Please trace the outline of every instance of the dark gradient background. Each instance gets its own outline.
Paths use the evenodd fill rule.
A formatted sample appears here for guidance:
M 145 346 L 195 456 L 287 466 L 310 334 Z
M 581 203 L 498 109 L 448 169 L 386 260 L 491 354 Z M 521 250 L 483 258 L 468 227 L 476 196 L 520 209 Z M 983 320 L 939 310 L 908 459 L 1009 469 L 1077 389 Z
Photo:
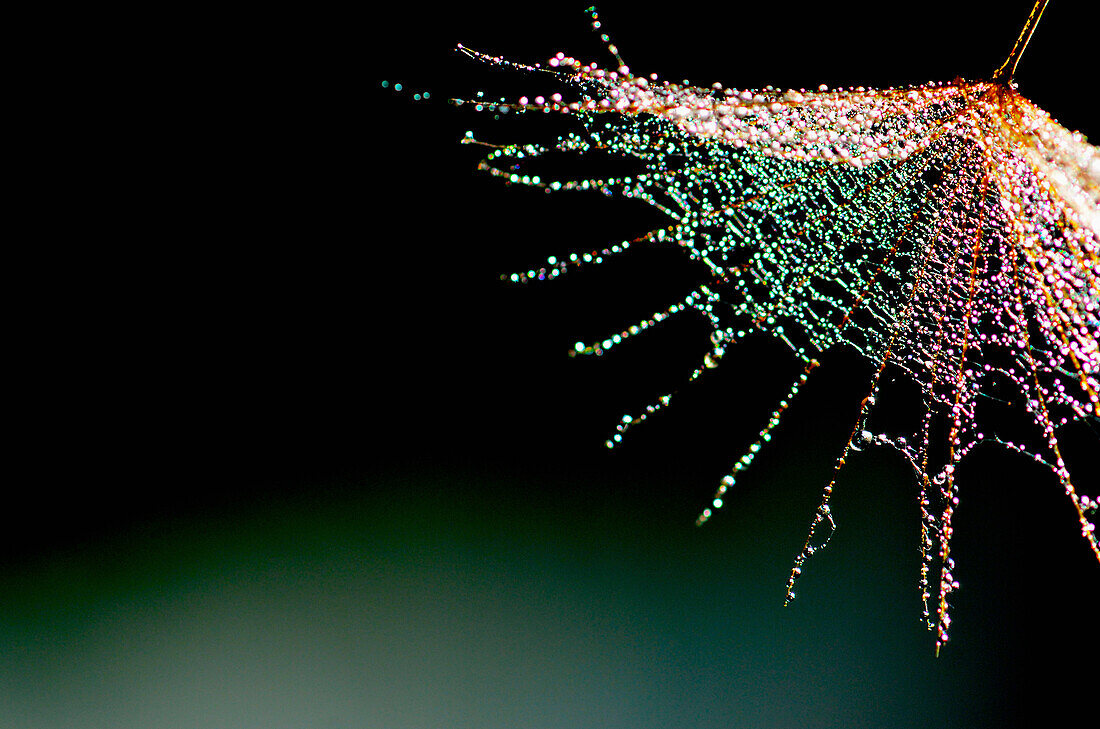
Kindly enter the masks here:
M 413 3 L 368 15 L 194 17 L 201 30 L 160 86 L 180 99 L 147 150 L 164 183 L 130 182 L 134 200 L 114 207 L 127 224 L 99 261 L 137 263 L 137 273 L 107 272 L 95 296 L 70 314 L 61 406 L 27 427 L 49 445 L 7 512 L 0 569 L 0 727 L 7 729 L 331 728 L 964 727 L 1049 725 L 1056 710 L 1083 719 L 1096 684 L 1098 566 L 1079 535 L 1073 512 L 1052 474 L 1008 453 L 982 449 L 960 467 L 953 638 L 938 660 L 920 618 L 917 487 L 898 456 L 873 450 L 850 460 L 833 501 L 840 527 L 829 548 L 809 563 L 794 605 L 781 607 L 788 571 L 872 373 L 869 365 L 844 352 L 831 353 L 719 514 L 704 530 L 691 525 L 721 476 L 762 425 L 798 368 L 778 344 L 751 340 L 614 453 L 601 445 L 619 418 L 679 384 L 707 349 L 706 327 L 685 316 L 597 361 L 566 358 L 571 343 L 603 336 L 680 297 L 701 274 L 672 252 L 643 252 L 539 286 L 504 286 L 497 275 L 644 232 L 660 221 L 639 204 L 510 188 L 473 173 L 479 150 L 456 144 L 467 128 L 498 142 L 528 139 L 548 128 L 540 119 L 493 121 L 440 103 L 412 103 L 409 94 L 551 93 L 545 81 L 497 72 L 450 51 L 456 42 L 534 63 L 558 51 L 604 59 L 579 2 L 437 10 Z M 988 74 L 1010 49 L 1030 3 L 764 3 L 760 10 L 668 2 L 659 13 L 604 3 L 603 22 L 636 72 L 749 87 L 896 83 Z M 1083 3 L 1053 2 L 1017 74 L 1021 90 L 1071 128 L 1099 134 L 1089 103 L 1097 16 L 1081 17 Z M 1096 436 L 1076 430 L 1067 445 L 1081 485 L 1097 493 Z M 882 407 L 911 418 L 920 401 L 903 393 Z M 405 83 L 402 95 L 380 89 L 381 79 Z

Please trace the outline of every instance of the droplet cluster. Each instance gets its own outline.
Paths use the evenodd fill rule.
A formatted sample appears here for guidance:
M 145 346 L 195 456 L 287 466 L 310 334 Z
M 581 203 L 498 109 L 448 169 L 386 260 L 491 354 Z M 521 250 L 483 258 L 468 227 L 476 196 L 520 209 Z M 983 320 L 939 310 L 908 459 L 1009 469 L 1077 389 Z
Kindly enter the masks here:
M 555 279 L 577 265 L 602 263 L 639 245 L 676 246 L 710 273 L 709 281 L 662 309 L 594 343 L 577 342 L 571 356 L 597 356 L 679 314 L 692 311 L 712 326 L 711 349 L 687 379 L 692 382 L 730 356 L 739 340 L 755 331 L 782 340 L 804 367 L 745 453 L 732 464 L 697 521 L 701 526 L 728 502 L 728 493 L 765 443 L 826 351 L 848 346 L 873 364 L 874 373 L 790 575 L 788 602 L 807 558 L 826 545 L 835 527 L 830 501 L 839 473 L 853 451 L 888 445 L 910 462 L 918 481 L 922 526 L 920 587 L 937 649 L 950 638 L 949 596 L 958 588 L 951 548 L 953 516 L 960 500 L 957 464 L 980 443 L 991 442 L 1028 455 L 1054 472 L 1076 510 L 1083 538 L 1100 560 L 1095 524 L 1096 497 L 1078 492 L 1060 452 L 1058 431 L 1074 419 L 1100 420 L 1100 152 L 1021 96 L 1010 81 L 955 81 L 892 89 L 745 89 L 672 83 L 632 72 L 591 12 L 592 24 L 616 62 L 611 69 L 558 52 L 544 64 L 527 65 L 458 47 L 476 60 L 552 77 L 560 90 L 550 95 L 490 101 L 483 95 L 451 103 L 493 113 L 558 114 L 572 121 L 554 144 L 485 144 L 469 133 L 463 141 L 489 149 L 478 169 L 509 183 L 552 192 L 586 191 L 643 201 L 667 217 L 668 225 L 599 250 L 550 256 L 543 265 L 506 277 L 515 282 Z M 884 373 L 902 374 L 919 385 L 925 410 L 914 433 L 875 432 L 874 415 L 881 403 Z M 598 154 L 634 159 L 645 169 L 635 175 L 548 180 L 529 169 L 547 155 Z M 983 417 L 988 403 L 1013 400 L 1031 416 L 1031 436 L 1008 438 Z M 606 445 L 614 449 L 630 430 L 670 404 L 675 393 L 667 393 L 636 414 L 623 416 Z

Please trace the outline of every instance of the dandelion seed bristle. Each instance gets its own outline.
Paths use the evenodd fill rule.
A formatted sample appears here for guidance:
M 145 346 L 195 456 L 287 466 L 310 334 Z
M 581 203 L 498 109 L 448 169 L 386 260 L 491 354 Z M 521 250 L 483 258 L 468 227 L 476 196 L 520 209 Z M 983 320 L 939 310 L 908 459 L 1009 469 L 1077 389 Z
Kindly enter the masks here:
M 1081 136 L 1062 127 L 1007 83 L 1035 25 L 1031 20 L 1015 50 L 991 81 L 953 81 L 884 89 L 754 90 L 664 82 L 633 72 L 605 33 L 601 37 L 616 61 L 613 69 L 558 53 L 537 68 L 461 48 L 478 61 L 552 74 L 562 89 L 551 96 L 457 102 L 483 111 L 558 114 L 571 126 L 553 145 L 491 145 L 478 169 L 506 182 L 558 193 L 594 191 L 644 202 L 670 219 L 667 225 L 630 241 L 587 252 L 559 252 L 544 265 L 506 277 L 515 282 L 553 279 L 578 266 L 602 264 L 638 245 L 675 246 L 710 275 L 709 283 L 598 342 L 578 342 L 571 356 L 601 355 L 677 314 L 698 313 L 712 329 L 713 348 L 686 379 L 695 381 L 733 355 L 737 341 L 753 332 L 773 337 L 787 345 L 803 368 L 743 456 L 733 463 L 695 523 L 702 525 L 731 504 L 731 490 L 771 436 L 821 358 L 832 348 L 847 347 L 873 364 L 874 373 L 788 580 L 788 602 L 807 559 L 827 544 L 836 525 L 830 502 L 840 471 L 854 451 L 877 444 L 893 448 L 911 465 L 920 488 L 922 598 L 937 650 L 949 640 L 951 594 L 959 587 L 950 548 L 959 495 L 956 467 L 979 443 L 992 443 L 1029 455 L 1052 471 L 1074 507 L 1085 542 L 1100 561 L 1095 525 L 1096 495 L 1080 494 L 1061 456 L 1058 432 L 1072 421 L 1100 419 L 1100 153 Z M 873 426 L 885 373 L 902 375 L 920 386 L 924 411 L 913 433 L 882 433 Z M 550 179 L 531 170 L 545 156 L 598 154 L 635 160 L 645 171 L 633 175 Z M 982 422 L 993 392 L 1016 400 L 1030 415 L 1034 433 L 1026 440 L 998 435 L 996 422 Z M 617 425 L 608 448 L 671 402 L 675 390 Z M 945 422 L 946 443 L 932 443 L 936 421 Z M 593 30 L 603 28 L 593 8 Z

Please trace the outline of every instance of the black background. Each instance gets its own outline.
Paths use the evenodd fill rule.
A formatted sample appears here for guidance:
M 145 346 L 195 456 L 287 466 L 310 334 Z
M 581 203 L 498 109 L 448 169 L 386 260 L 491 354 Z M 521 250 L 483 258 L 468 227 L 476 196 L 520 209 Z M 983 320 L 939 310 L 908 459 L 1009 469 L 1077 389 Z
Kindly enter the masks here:
M 577 588 L 568 554 L 594 555 L 609 626 L 641 644 L 663 635 L 670 652 L 635 665 L 620 694 L 588 703 L 546 678 L 529 684 L 487 683 L 483 695 L 522 708 L 485 714 L 477 690 L 438 709 L 391 697 L 403 710 L 332 711 L 328 726 L 580 726 L 647 725 L 629 706 L 632 689 L 671 699 L 649 718 L 663 726 L 756 726 L 769 715 L 777 726 L 1025 725 L 1025 713 L 1079 708 L 1093 679 L 1076 659 L 1095 664 L 1098 566 L 1080 536 L 1072 510 L 1051 473 L 1001 451 L 981 449 L 963 465 L 954 550 L 961 575 L 952 641 L 937 662 L 919 620 L 916 485 L 899 458 L 875 450 L 855 459 L 842 475 L 834 504 L 841 527 L 828 551 L 808 565 L 797 603 L 750 628 L 726 622 L 729 594 L 760 593 L 770 610 L 781 604 L 787 571 L 865 391 L 872 369 L 849 353 L 831 353 L 716 519 L 699 531 L 691 521 L 765 420 L 799 368 L 774 342 L 751 340 L 614 453 L 602 446 L 619 418 L 680 384 L 708 348 L 705 327 L 685 316 L 596 361 L 565 357 L 573 342 L 604 337 L 681 297 L 702 274 L 674 253 L 642 252 L 541 285 L 508 286 L 499 275 L 642 233 L 661 222 L 639 204 L 510 188 L 474 172 L 480 150 L 457 143 L 467 129 L 500 143 L 526 139 L 523 120 L 494 120 L 443 103 L 448 96 L 550 94 L 547 80 L 492 69 L 452 51 L 457 42 L 528 63 L 559 51 L 608 64 L 581 4 L 497 5 L 441 9 L 410 5 L 366 13 L 191 18 L 199 30 L 161 77 L 140 77 L 162 100 L 133 134 L 150 158 L 96 222 L 105 235 L 117 217 L 118 240 L 71 264 L 74 280 L 93 269 L 96 283 L 67 314 L 60 355 L 50 364 L 57 404 L 42 408 L 26 429 L 43 452 L 4 534 L 8 635 L 15 654 L 65 632 L 47 617 L 89 603 L 92 623 L 103 605 L 143 604 L 140 593 L 174 570 L 224 569 L 222 550 L 248 550 L 228 583 L 253 581 L 268 553 L 338 553 L 341 565 L 390 554 L 363 535 L 385 533 L 396 556 L 404 545 L 434 544 L 419 569 L 467 548 L 532 589 L 554 585 L 566 602 Z M 1029 3 L 850 4 L 669 4 L 658 10 L 604 3 L 601 20 L 634 71 L 740 86 L 886 85 L 988 75 L 1010 50 Z M 1094 65 L 1086 40 L 1098 21 L 1071 3 L 1054 2 L 1016 74 L 1022 92 L 1070 128 L 1096 131 L 1088 87 Z M 514 664 L 506 657 L 472 659 L 459 671 L 477 674 L 560 660 L 533 628 Z M 747 642 L 775 652 L 774 675 L 734 678 L 722 660 Z M 1070 455 L 1083 491 L 1096 495 L 1095 436 L 1076 430 Z M 367 639 L 365 669 L 413 683 L 431 666 L 373 654 Z M 680 608 L 647 612 L 619 594 L 625 580 L 662 606 L 681 588 Z M 668 669 L 697 648 L 691 641 L 710 629 L 707 653 Z M 116 572 L 130 569 L 138 586 L 122 597 Z M 832 705 L 859 694 L 876 697 L 863 709 Z M 471 609 L 493 610 L 492 584 Z M 461 645 L 465 628 L 460 621 L 442 631 Z M 33 701 L 12 693 L 32 726 Z M 339 581 L 318 592 L 320 602 L 347 587 Z M 456 568 L 449 600 L 466 583 Z M 77 660 L 57 647 L 51 660 Z M 248 718 L 208 726 L 254 725 Z M 709 607 L 692 615 L 692 597 Z

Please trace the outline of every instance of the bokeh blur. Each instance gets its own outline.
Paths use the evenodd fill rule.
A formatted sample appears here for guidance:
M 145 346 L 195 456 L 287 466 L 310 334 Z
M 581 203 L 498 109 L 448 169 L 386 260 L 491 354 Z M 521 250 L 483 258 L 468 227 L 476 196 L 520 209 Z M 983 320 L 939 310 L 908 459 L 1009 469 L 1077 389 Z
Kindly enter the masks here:
M 542 285 L 508 286 L 498 275 L 644 232 L 660 219 L 625 202 L 508 188 L 473 171 L 479 151 L 457 143 L 467 128 L 507 143 L 524 137 L 524 121 L 494 120 L 443 104 L 447 94 L 553 92 L 549 80 L 492 70 L 451 51 L 456 42 L 534 63 L 560 50 L 602 59 L 582 6 L 391 7 L 365 16 L 194 17 L 202 32 L 167 83 L 182 101 L 150 154 L 165 163 L 194 154 L 189 163 L 168 169 L 160 207 L 142 213 L 139 267 L 111 276 L 94 313 L 74 311 L 67 407 L 46 417 L 61 434 L 7 512 L 0 569 L 0 729 L 595 728 L 1011 727 L 1062 709 L 1083 715 L 1098 650 L 1096 615 L 1100 571 L 1052 474 L 1016 456 L 982 448 L 961 469 L 954 555 L 959 567 L 952 639 L 938 659 L 920 617 L 917 486 L 897 455 L 870 449 L 850 461 L 832 503 L 840 527 L 828 549 L 808 563 L 795 603 L 782 607 L 787 574 L 871 375 L 870 365 L 843 351 L 826 360 L 715 519 L 699 530 L 691 524 L 722 476 L 759 429 L 799 368 L 774 342 L 751 340 L 614 453 L 602 446 L 619 418 L 680 383 L 708 349 L 705 326 L 685 317 L 599 360 L 568 359 L 567 350 L 668 305 L 702 275 L 673 251 L 643 252 Z M 990 73 L 1010 48 L 1030 2 L 971 7 L 947 2 L 909 3 L 900 21 L 873 3 L 730 7 L 601 5 L 604 25 L 635 70 L 748 86 L 878 85 Z M 1019 70 L 1020 89 L 1068 126 L 1097 131 L 1079 90 L 1091 51 L 1079 46 L 1082 7 L 1053 2 Z M 1083 427 L 1069 438 L 1084 490 L 1097 494 L 1096 434 Z M 896 402 L 901 423 L 919 414 L 918 396 Z

